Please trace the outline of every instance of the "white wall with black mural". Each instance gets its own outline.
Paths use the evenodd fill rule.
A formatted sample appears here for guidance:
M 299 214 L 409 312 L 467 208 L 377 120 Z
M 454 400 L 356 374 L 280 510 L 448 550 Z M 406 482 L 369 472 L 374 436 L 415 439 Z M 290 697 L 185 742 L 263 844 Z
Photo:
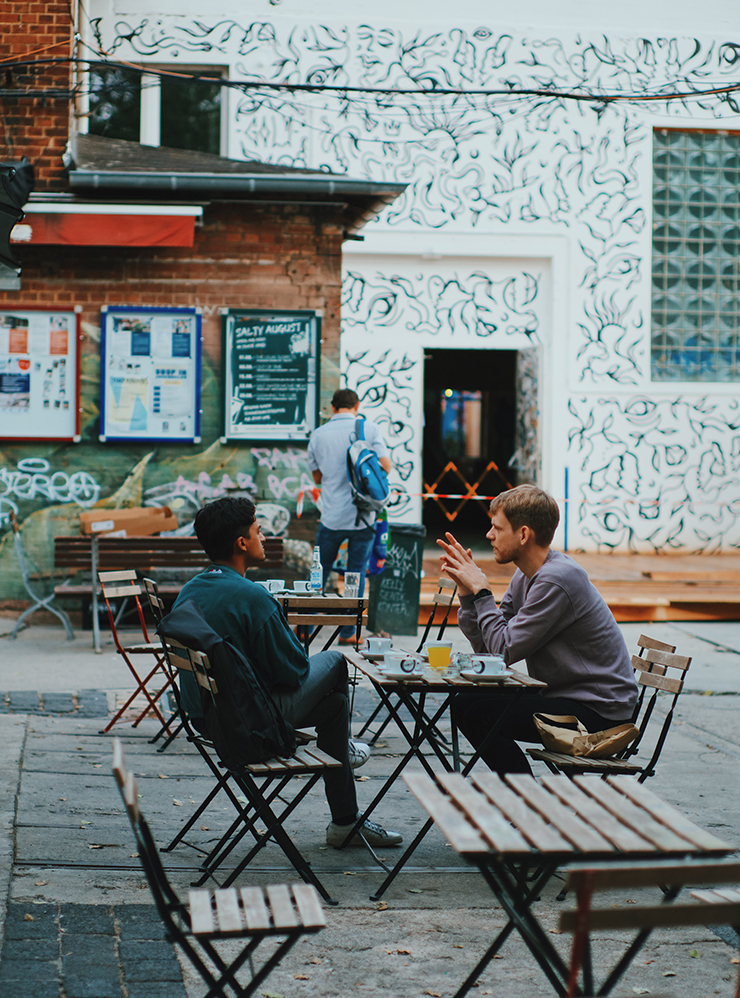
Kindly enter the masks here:
M 432 344 L 454 348 L 534 350 L 539 357 L 538 410 L 529 425 L 539 425 L 539 442 L 527 458 L 542 484 L 562 500 L 569 471 L 569 548 L 636 550 L 729 550 L 740 546 L 740 408 L 734 383 L 651 381 L 652 134 L 654 128 L 736 128 L 740 109 L 733 93 L 698 94 L 740 82 L 740 46 L 730 38 L 680 34 L 680 15 L 670 33 L 561 29 L 500 27 L 482 3 L 474 19 L 466 3 L 461 24 L 447 5 L 408 2 L 396 21 L 387 12 L 351 21 L 351 6 L 331 0 L 315 16 L 302 4 L 263 5 L 260 19 L 233 13 L 235 4 L 216 0 L 205 14 L 193 0 L 90 0 L 85 40 L 112 60 L 223 67 L 233 81 L 359 88 L 349 91 L 230 90 L 228 101 L 229 155 L 408 183 L 407 192 L 365 229 L 366 243 L 348 246 L 343 312 L 343 372 L 390 439 L 399 496 L 396 514 L 408 521 L 419 518 L 422 350 Z M 570 100 L 548 93 L 651 95 L 651 103 Z M 474 93 L 536 89 L 540 96 Z M 660 95 L 679 91 L 686 97 L 667 103 Z M 466 89 L 467 94 L 433 94 L 448 87 Z

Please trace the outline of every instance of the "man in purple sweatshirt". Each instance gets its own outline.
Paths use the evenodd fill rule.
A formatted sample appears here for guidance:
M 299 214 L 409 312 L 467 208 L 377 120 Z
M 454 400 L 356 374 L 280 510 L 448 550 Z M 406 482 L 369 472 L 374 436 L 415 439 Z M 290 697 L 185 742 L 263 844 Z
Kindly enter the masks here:
M 491 527 L 486 535 L 498 564 L 514 563 L 517 569 L 499 607 L 496 603 L 485 576 L 466 549 L 448 532 L 440 544 L 443 570 L 458 584 L 460 601 L 458 623 L 475 651 L 502 655 L 509 666 L 525 659 L 531 676 L 548 684 L 542 694 L 527 694 L 516 703 L 482 753 L 483 760 L 497 773 L 530 772 L 528 761 L 516 741 L 541 743 L 532 715 L 537 712 L 576 715 L 590 731 L 598 731 L 630 720 L 637 697 L 637 687 L 627 647 L 611 612 L 585 572 L 573 559 L 549 547 L 559 520 L 558 505 L 549 494 L 534 486 L 523 485 L 498 495 L 490 504 Z M 489 730 L 511 702 L 511 698 L 482 689 L 456 696 L 453 709 L 457 724 L 474 747 L 479 748 Z

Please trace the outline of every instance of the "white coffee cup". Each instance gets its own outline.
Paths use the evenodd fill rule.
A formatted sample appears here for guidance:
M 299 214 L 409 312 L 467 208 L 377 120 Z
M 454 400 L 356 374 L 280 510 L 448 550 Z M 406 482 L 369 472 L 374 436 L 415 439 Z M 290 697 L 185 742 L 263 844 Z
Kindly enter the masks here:
M 471 671 L 484 676 L 494 676 L 501 675 L 506 672 L 506 664 L 504 658 L 498 655 L 472 655 Z
M 375 637 L 367 637 L 367 651 L 372 654 L 384 654 L 390 651 L 391 647 L 391 638 Z
M 300 593 L 311 593 L 310 582 L 306 580 L 296 580 L 293 584 L 293 588 L 295 592 Z
M 383 661 L 384 667 L 387 675 L 404 675 L 411 674 L 417 671 L 420 664 L 419 658 L 410 653 L 401 651 L 389 651 L 384 654 Z
M 267 581 L 268 590 L 272 593 L 276 593 L 284 590 L 285 586 L 285 580 L 275 579 L 271 579 Z

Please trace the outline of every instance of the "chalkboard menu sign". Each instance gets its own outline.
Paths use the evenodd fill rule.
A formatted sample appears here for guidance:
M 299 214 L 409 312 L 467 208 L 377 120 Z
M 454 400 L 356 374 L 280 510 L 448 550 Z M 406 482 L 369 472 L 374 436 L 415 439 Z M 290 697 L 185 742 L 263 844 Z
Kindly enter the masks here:
M 417 635 L 423 555 L 426 527 L 420 524 L 401 524 L 389 523 L 389 540 L 387 557 L 383 573 L 370 577 L 370 591 L 367 626 L 368 631 L 386 631 L 393 635 Z
M 262 440 L 267 439 L 306 440 L 317 425 L 320 327 L 320 313 L 308 311 L 227 310 L 223 315 L 224 437 L 228 439 Z

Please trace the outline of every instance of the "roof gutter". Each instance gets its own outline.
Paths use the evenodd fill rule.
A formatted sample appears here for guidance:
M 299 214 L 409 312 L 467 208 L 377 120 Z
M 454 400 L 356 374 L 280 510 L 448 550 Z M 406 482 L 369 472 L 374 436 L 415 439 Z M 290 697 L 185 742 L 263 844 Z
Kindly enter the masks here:
M 405 191 L 406 184 L 377 183 L 349 178 L 325 176 L 201 173 L 142 172 L 74 169 L 68 172 L 71 188 L 91 190 L 115 188 L 119 189 L 180 192 L 197 191 L 235 193 L 278 193 L 315 194 L 335 196 L 365 195 L 375 197 L 390 196 L 395 198 Z

